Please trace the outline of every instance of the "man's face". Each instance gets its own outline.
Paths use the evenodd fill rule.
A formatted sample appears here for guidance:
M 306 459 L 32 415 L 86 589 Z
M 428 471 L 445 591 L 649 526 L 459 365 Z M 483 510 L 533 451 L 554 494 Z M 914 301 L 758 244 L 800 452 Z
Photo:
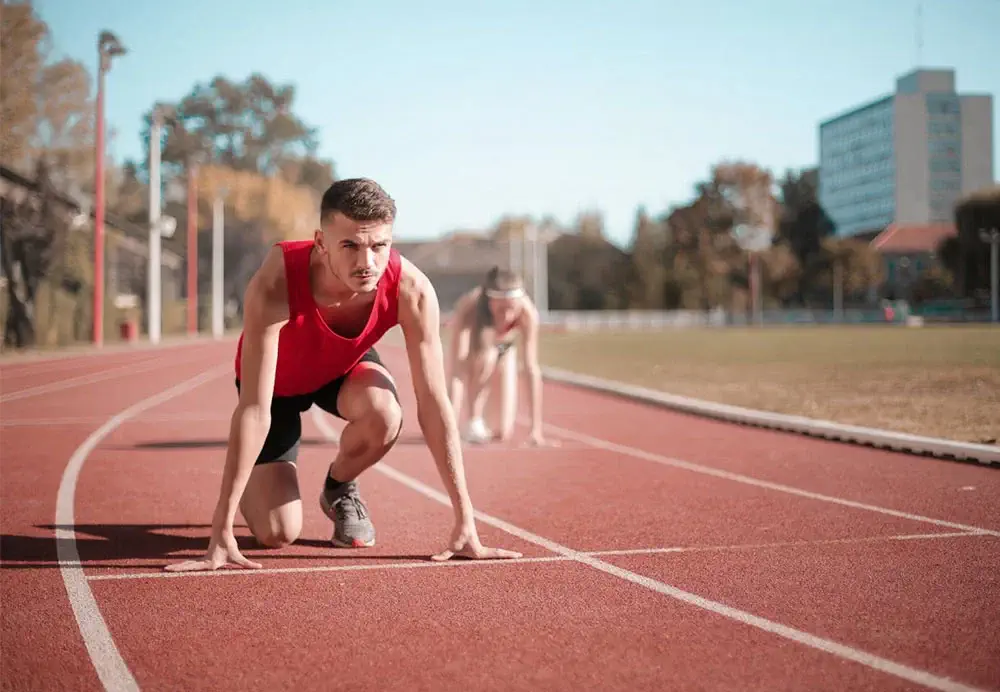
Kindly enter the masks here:
M 351 290 L 358 293 L 367 293 L 376 289 L 379 280 L 388 264 L 392 233 L 392 223 L 355 221 L 337 211 L 328 216 L 315 236 L 316 244 L 326 261 L 327 266 L 334 275 Z

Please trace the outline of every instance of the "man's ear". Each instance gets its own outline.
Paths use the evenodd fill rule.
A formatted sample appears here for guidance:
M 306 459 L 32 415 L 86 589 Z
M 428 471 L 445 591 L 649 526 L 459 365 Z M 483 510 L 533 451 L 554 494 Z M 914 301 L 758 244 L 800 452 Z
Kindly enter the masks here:
M 327 249 L 324 243 L 325 242 L 324 235 L 322 229 L 314 229 L 314 241 L 317 249 L 324 253 L 325 253 Z

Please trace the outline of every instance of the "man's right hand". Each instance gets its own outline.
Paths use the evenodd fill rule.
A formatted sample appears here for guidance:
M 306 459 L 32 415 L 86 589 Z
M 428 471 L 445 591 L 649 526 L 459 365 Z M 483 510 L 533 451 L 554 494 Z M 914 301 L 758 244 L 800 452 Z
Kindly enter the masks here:
M 172 572 L 201 571 L 214 570 L 229 564 L 252 569 L 261 569 L 262 565 L 246 558 L 240 552 L 234 535 L 231 530 L 218 531 L 214 529 L 208 550 L 204 559 L 200 560 L 187 561 L 166 566 L 164 570 Z

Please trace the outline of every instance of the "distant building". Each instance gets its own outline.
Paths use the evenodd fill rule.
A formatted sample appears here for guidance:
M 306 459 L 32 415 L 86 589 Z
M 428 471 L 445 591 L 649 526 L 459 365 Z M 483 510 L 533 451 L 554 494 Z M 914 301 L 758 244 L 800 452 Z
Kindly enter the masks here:
M 819 195 L 821 205 L 834 223 L 839 236 L 875 235 L 892 223 L 907 224 L 952 223 L 954 203 L 964 194 L 994 184 L 992 95 L 957 94 L 953 69 L 917 70 L 899 78 L 893 93 L 860 106 L 819 124 Z
M 944 241 L 956 235 L 956 227 L 951 223 L 915 224 L 894 224 L 890 225 L 873 240 L 871 245 L 882 258 L 885 275 L 882 291 L 883 295 L 891 296 L 898 299 L 909 298 L 912 289 L 918 282 L 932 267 L 940 266 L 939 250 Z

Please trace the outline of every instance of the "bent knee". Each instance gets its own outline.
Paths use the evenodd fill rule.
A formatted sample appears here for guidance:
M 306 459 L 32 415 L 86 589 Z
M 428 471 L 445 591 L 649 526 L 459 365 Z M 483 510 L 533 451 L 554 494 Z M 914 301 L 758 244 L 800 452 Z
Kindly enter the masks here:
M 386 448 L 393 446 L 400 435 L 402 424 L 402 409 L 396 398 L 391 393 L 387 392 L 375 401 L 371 410 L 365 417 L 365 426 L 369 432 L 369 438 L 374 444 Z
M 497 363 L 497 356 L 494 349 L 484 349 L 471 356 L 468 363 L 468 370 L 472 378 L 482 382 L 491 375 Z
M 280 548 L 285 547 L 295 542 L 298 538 L 301 532 L 301 525 L 297 526 L 290 523 L 281 523 L 270 527 L 258 533 L 255 533 L 255 537 L 258 542 L 264 546 L 270 548 Z

